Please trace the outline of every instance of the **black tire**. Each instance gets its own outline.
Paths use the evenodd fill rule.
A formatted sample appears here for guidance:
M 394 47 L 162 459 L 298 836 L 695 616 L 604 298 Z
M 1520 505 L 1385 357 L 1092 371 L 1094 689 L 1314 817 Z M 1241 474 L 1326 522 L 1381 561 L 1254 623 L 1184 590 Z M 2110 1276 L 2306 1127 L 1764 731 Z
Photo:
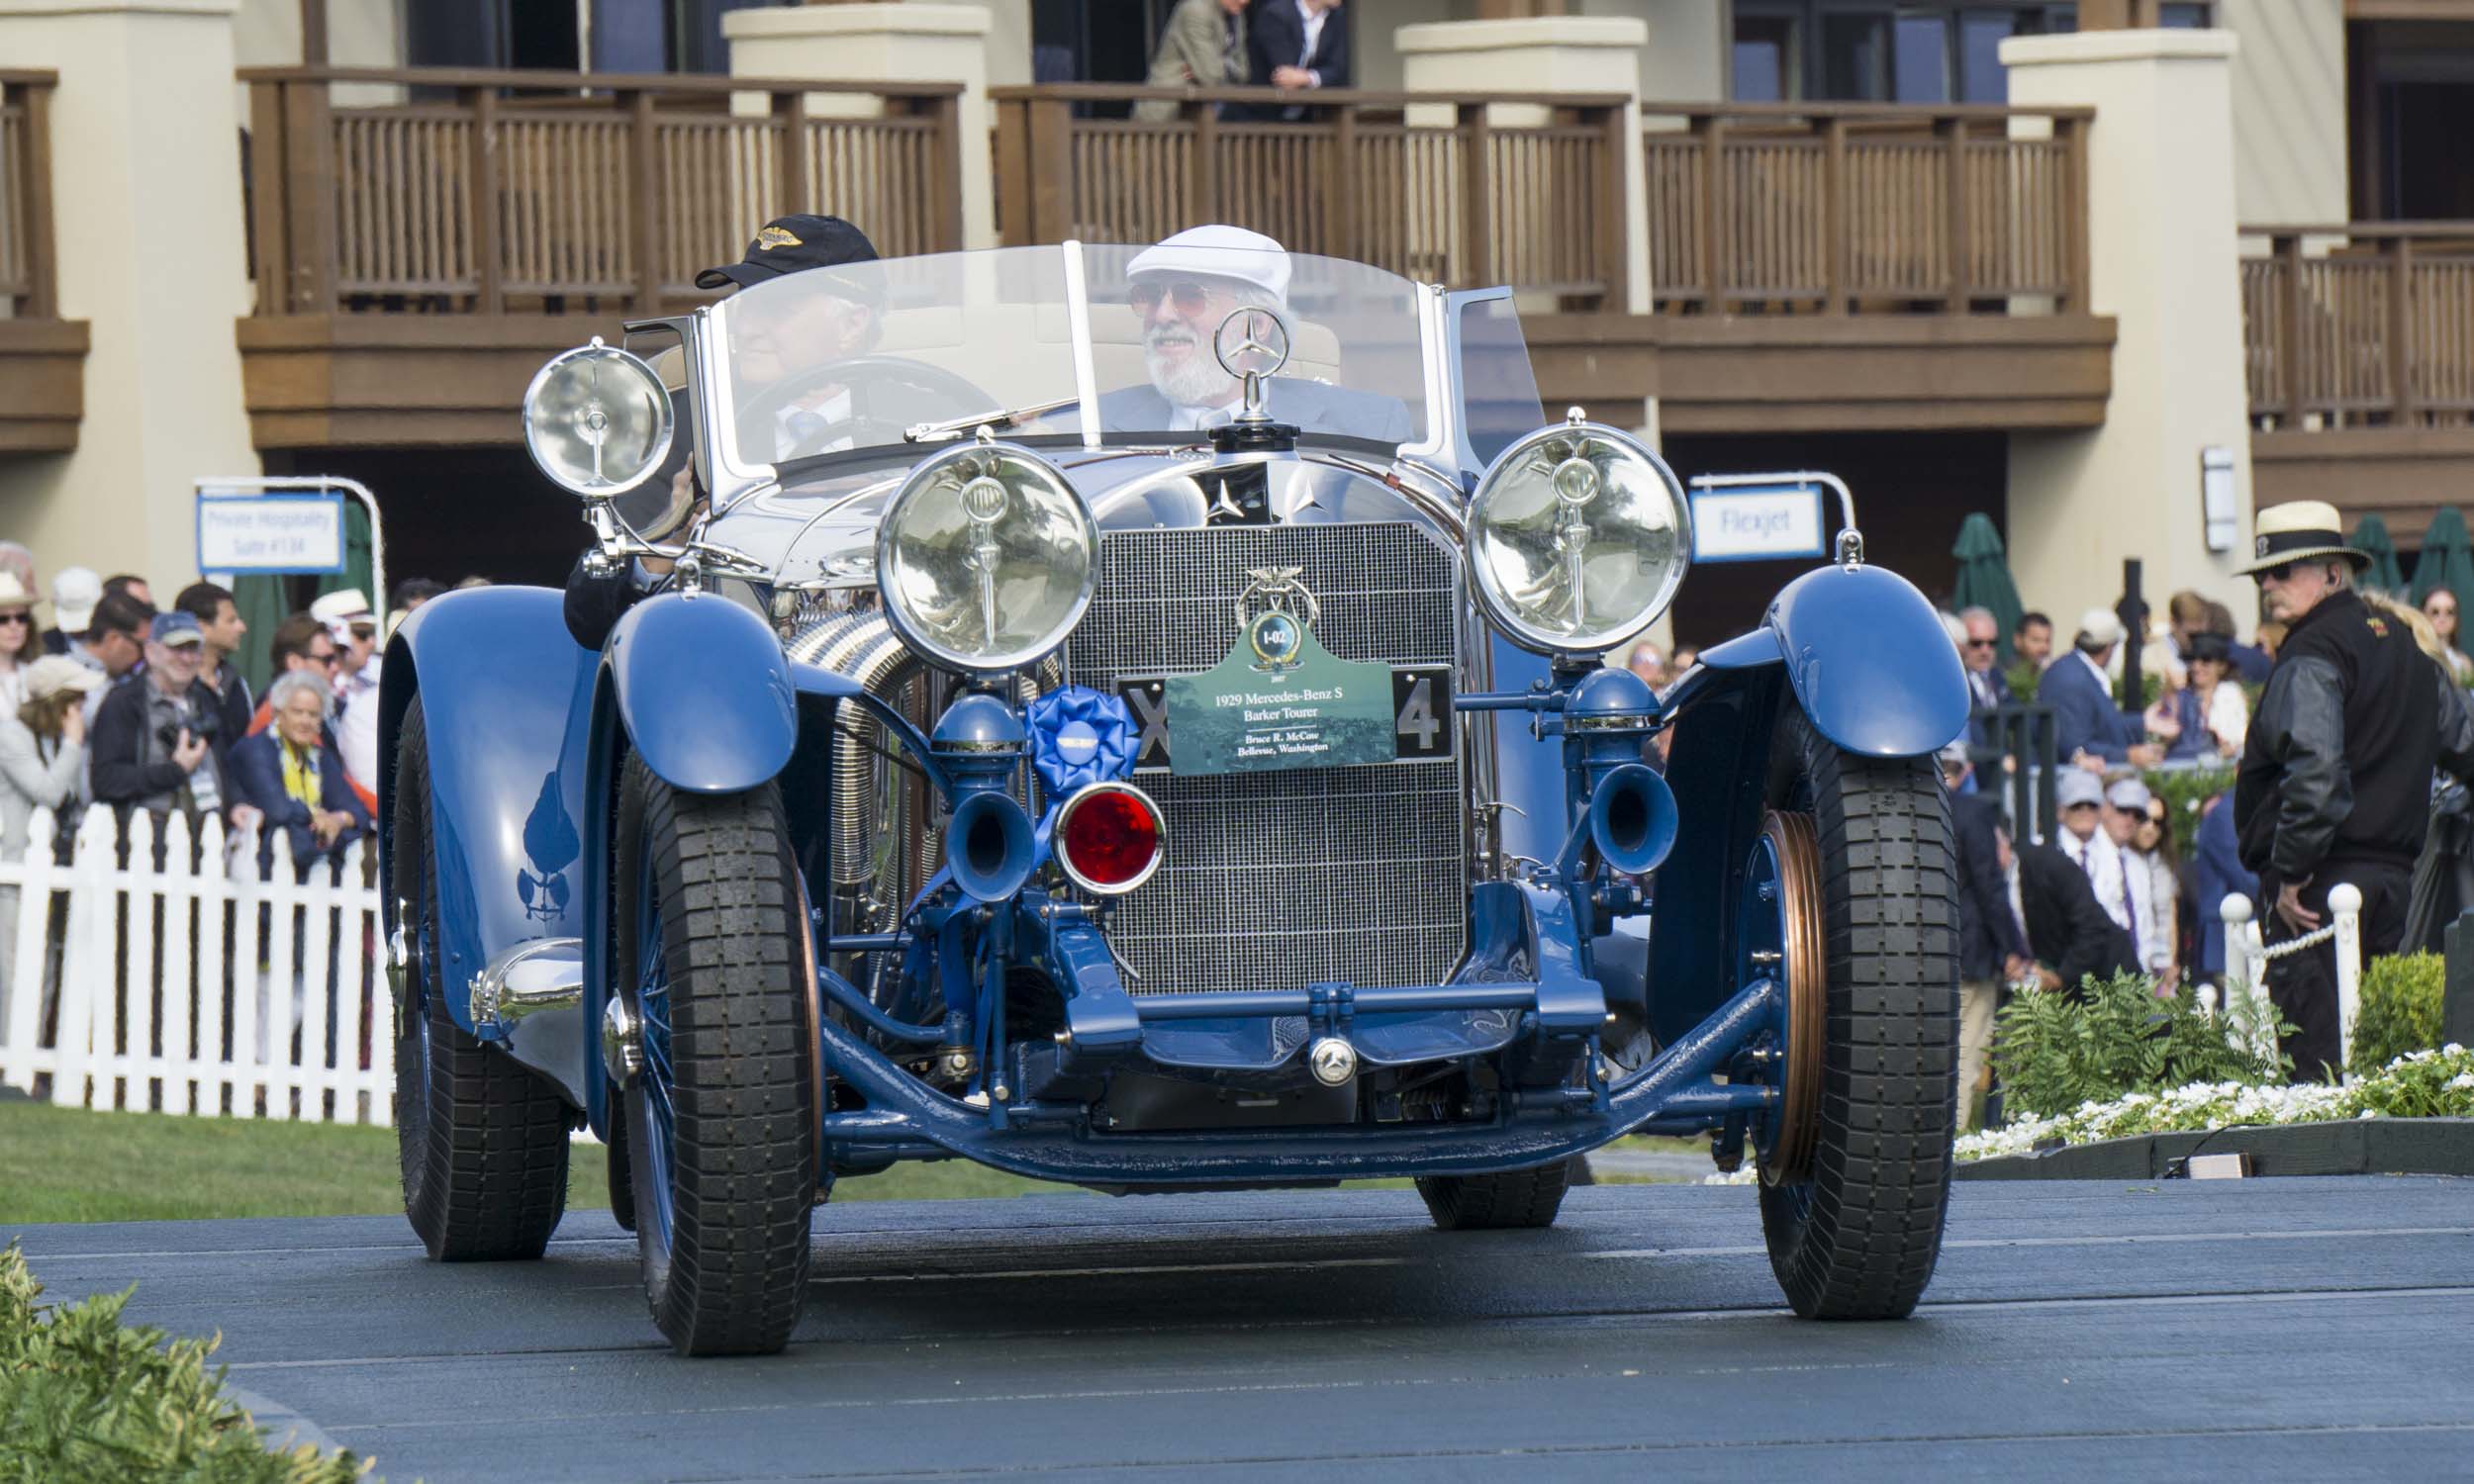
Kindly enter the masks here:
M 1573 1159 L 1565 1159 L 1527 1169 L 1473 1176 L 1420 1176 L 1414 1182 L 1437 1227 L 1453 1231 L 1547 1228 L 1555 1222 L 1570 1178 Z
M 424 716 L 416 698 L 399 733 L 391 844 L 394 892 L 405 905 L 403 931 L 413 950 L 414 970 L 398 984 L 395 1110 L 405 1206 L 409 1222 L 433 1259 L 451 1261 L 539 1258 L 564 1210 L 568 1172 L 570 1110 L 553 1086 L 457 1027 L 446 1008 L 436 929 L 438 895 Z
M 627 1136 L 625 1098 L 615 1098 L 609 1110 L 611 1140 L 605 1154 L 607 1168 L 607 1190 L 610 1207 L 615 1220 L 623 1231 L 636 1231 L 636 1212 L 632 1173 L 632 1154 Z
M 798 883 L 778 788 L 722 796 L 677 792 L 630 758 L 618 806 L 614 876 L 615 982 L 644 1027 L 643 1069 L 629 1082 L 625 1119 L 642 1273 L 652 1318 L 682 1355 L 768 1353 L 784 1347 L 801 1313 L 809 1261 L 809 1229 L 816 1188 L 820 1055 L 813 1025 Z M 658 963 L 641 950 L 657 926 Z
M 1869 759 L 1843 753 L 1792 710 L 1782 721 L 1773 769 L 1772 807 L 1811 814 L 1817 837 L 1827 977 L 1821 1078 L 1810 1161 L 1800 1176 L 1763 1169 L 1760 1205 L 1772 1268 L 1795 1313 L 1807 1319 L 1903 1319 L 1916 1307 L 1937 1263 L 1948 1204 L 1955 1116 L 1956 980 L 1954 877 L 1948 803 L 1930 759 Z

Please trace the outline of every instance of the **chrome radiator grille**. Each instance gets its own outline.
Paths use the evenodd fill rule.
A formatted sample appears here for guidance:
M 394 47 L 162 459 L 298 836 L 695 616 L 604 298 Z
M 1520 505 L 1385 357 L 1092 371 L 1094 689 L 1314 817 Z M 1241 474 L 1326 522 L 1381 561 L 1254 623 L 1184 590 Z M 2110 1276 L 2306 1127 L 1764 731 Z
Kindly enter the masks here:
M 1127 980 L 1132 993 L 1301 987 L 1320 980 L 1369 985 L 1441 982 L 1463 951 L 1467 884 L 1463 797 L 1458 757 L 1437 761 L 1195 777 L 1146 770 L 1134 779 L 1168 813 L 1169 858 L 1158 875 L 1120 902 L 1107 936 L 1141 977 Z M 1456 664 L 1457 556 L 1408 523 L 1345 525 L 1234 526 L 1107 533 L 1102 539 L 1094 602 L 1066 649 L 1069 680 L 1112 694 L 1118 677 L 1154 677 L 1206 671 L 1225 658 L 1236 636 L 1236 606 L 1250 568 L 1294 567 L 1321 605 L 1315 636 L 1340 659 L 1399 664 Z

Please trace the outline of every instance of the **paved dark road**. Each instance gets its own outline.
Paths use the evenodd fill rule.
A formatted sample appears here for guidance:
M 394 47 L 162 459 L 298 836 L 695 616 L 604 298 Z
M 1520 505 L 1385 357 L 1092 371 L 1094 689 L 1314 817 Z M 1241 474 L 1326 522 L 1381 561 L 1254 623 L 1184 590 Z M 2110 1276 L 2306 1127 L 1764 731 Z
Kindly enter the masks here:
M 673 1359 L 645 1318 L 631 1245 L 602 1213 L 571 1215 L 544 1263 L 447 1268 L 425 1261 L 400 1219 L 28 1228 L 29 1259 L 56 1299 L 140 1283 L 133 1315 L 185 1334 L 222 1330 L 235 1384 L 300 1414 L 397 1480 L 719 1480 L 1015 1473 L 1226 1479 L 1297 1476 L 1320 1464 L 1382 1480 L 1742 1477 L 1776 1469 L 1814 1478 L 2438 1478 L 2474 1476 L 2474 1180 L 2358 1178 L 2117 1184 L 2001 1183 L 1958 1186 L 1944 1260 L 1919 1317 L 1905 1324 L 1819 1326 L 1784 1316 L 1761 1248 L 1751 1190 L 1623 1185 L 1576 1190 L 1551 1233 L 1436 1234 L 1411 1193 L 1372 1192 L 850 1205 L 820 1210 L 810 1313 L 785 1356 L 723 1363 Z

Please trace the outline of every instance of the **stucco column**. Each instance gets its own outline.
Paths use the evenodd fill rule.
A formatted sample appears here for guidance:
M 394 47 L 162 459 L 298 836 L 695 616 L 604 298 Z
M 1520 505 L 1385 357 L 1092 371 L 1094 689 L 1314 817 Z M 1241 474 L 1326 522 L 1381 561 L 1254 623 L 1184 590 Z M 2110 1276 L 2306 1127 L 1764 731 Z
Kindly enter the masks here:
M 0 528 L 35 549 L 44 581 L 69 564 L 144 575 L 162 602 L 196 576 L 192 481 L 200 475 L 251 475 L 260 470 L 243 406 L 234 321 L 248 310 L 238 139 L 233 124 L 234 0 L 0 0 L 0 55 L 8 66 L 56 70 L 51 132 L 59 314 L 90 323 L 90 350 L 84 366 L 84 418 L 74 453 L 0 460 Z
M 872 82 L 958 82 L 965 86 L 959 109 L 963 229 L 966 247 L 997 246 L 990 143 L 989 63 L 990 9 L 979 4 L 854 3 L 743 9 L 724 14 L 721 31 L 729 44 L 731 75 L 758 78 Z M 815 94 L 808 99 L 809 112 L 819 117 L 868 117 L 882 113 L 881 105 L 860 95 Z M 834 202 L 795 203 L 791 209 L 838 214 Z
M 1629 17 L 1542 17 L 1528 19 L 1430 23 L 1399 27 L 1392 38 L 1406 91 L 1451 94 L 1493 93 L 1621 95 L 1624 99 L 1624 195 L 1620 203 L 1626 247 L 1622 291 L 1610 308 L 1645 315 L 1651 307 L 1646 197 L 1639 104 L 1641 54 L 1650 40 L 1647 22 Z M 1545 107 L 1498 106 L 1488 109 L 1488 124 L 1508 128 L 1535 127 L 1548 121 Z M 1451 110 L 1434 106 L 1409 110 L 1411 125 L 1450 127 Z M 1499 187 L 1517 191 L 1523 183 L 1505 180 Z
M 2067 629 L 2078 612 L 2118 598 L 2124 558 L 2143 559 L 2143 596 L 2158 612 L 2170 592 L 2187 587 L 2226 603 L 2239 618 L 2256 611 L 2248 583 L 2232 572 L 2247 551 L 2250 522 L 2249 446 L 2236 246 L 2236 168 L 2230 82 L 2236 40 L 2227 32 L 2150 30 L 2015 38 L 2001 46 L 2014 106 L 2086 105 L 2096 109 L 2088 137 L 2088 225 L 2091 309 L 2118 322 L 2111 396 L 2102 427 L 2082 432 L 2012 434 L 2008 500 L 2010 561 L 2025 600 Z M 2202 456 L 2211 447 L 2234 458 L 2235 549 L 2211 553 L 2203 536 Z

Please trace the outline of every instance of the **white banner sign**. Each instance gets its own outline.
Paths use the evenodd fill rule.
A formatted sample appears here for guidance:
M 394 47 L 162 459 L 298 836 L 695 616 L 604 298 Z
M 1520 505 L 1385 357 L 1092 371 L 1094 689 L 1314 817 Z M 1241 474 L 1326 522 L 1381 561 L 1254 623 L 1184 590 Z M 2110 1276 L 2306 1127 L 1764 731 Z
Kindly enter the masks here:
M 1703 489 L 1692 493 L 1694 560 L 1711 562 L 1821 557 L 1825 550 L 1820 492 L 1808 485 L 1778 488 Z
M 198 571 L 239 574 L 342 572 L 345 566 L 343 498 L 330 495 L 233 497 L 202 494 L 198 502 L 197 529 Z

